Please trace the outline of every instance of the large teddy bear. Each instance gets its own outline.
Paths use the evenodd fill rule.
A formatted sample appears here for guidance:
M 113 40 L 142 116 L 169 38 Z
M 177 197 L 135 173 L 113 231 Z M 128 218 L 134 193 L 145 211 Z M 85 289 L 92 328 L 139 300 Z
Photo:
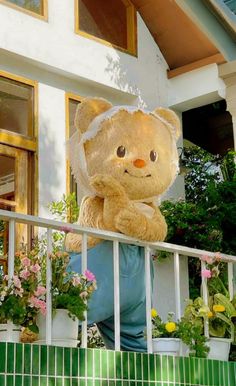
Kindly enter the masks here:
M 112 106 L 108 101 L 98 98 L 87 98 L 78 106 L 75 119 L 76 132 L 71 138 L 68 145 L 71 168 L 78 184 L 79 194 L 82 200 L 78 222 L 82 226 L 118 232 L 144 241 L 164 241 L 167 231 L 166 222 L 155 202 L 172 184 L 178 172 L 178 156 L 176 142 L 180 133 L 180 121 L 174 112 L 168 109 L 158 108 L 152 112 L 132 106 Z M 125 350 L 140 351 L 146 351 L 146 342 L 143 335 L 146 323 L 145 308 L 144 259 L 143 248 L 134 245 L 120 244 L 121 348 Z M 92 323 L 97 323 L 107 347 L 112 349 L 114 345 L 113 261 L 112 256 L 113 251 L 112 242 L 90 237 L 88 243 L 88 268 L 96 275 L 98 287 L 89 304 L 88 320 Z M 81 235 L 69 233 L 66 239 L 66 249 L 70 252 L 72 269 L 81 272 Z

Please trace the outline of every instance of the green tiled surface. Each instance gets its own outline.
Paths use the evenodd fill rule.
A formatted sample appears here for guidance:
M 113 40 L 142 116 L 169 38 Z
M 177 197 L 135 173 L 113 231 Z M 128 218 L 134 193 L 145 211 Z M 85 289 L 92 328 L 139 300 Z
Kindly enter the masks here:
M 193 358 L 171 357 L 144 354 L 92 349 L 85 349 L 39 346 L 27 344 L 0 343 L 0 386 L 145 386 L 149 385 L 162 386 L 236 386 L 236 362 L 225 362 Z

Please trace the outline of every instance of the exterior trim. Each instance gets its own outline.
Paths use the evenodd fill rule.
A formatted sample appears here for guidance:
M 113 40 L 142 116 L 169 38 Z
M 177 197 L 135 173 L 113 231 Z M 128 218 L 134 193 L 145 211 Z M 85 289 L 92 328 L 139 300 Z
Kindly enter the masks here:
M 65 130 L 66 130 L 65 134 L 66 142 L 69 138 L 70 123 L 69 110 L 69 103 L 70 99 L 74 100 L 75 101 L 81 102 L 84 97 L 81 96 L 77 94 L 71 93 L 67 92 L 69 93 L 65 93 Z M 71 193 L 70 188 L 70 167 L 69 162 L 66 157 L 66 195 L 68 195 Z M 65 153 L 65 158 L 66 156 L 66 151 Z
M 94 36 L 86 32 L 80 30 L 79 25 L 79 0 L 74 0 L 75 25 L 75 33 L 89 39 L 121 51 L 134 56 L 137 57 L 137 13 L 135 8 L 133 4 L 128 0 L 121 0 L 127 8 L 126 12 L 127 16 L 127 49 L 113 44 L 103 39 Z
M 43 13 L 41 14 L 28 10 L 22 7 L 9 2 L 8 0 L 0 0 L 0 4 L 2 4 L 9 7 L 21 12 L 22 12 L 30 16 L 32 16 L 47 22 L 48 20 L 48 0 L 41 0 L 42 2 Z
M 23 84 L 30 85 L 33 89 L 33 129 L 32 138 L 17 134 L 13 132 L 9 132 L 0 128 L 0 144 L 10 146 L 24 150 L 32 152 L 33 166 L 33 173 L 31 182 L 32 184 L 32 211 L 34 215 L 38 214 L 39 183 L 38 178 L 38 83 L 37 81 L 26 78 L 3 71 L 0 71 L 0 76 L 1 76 L 10 80 L 14 80 Z

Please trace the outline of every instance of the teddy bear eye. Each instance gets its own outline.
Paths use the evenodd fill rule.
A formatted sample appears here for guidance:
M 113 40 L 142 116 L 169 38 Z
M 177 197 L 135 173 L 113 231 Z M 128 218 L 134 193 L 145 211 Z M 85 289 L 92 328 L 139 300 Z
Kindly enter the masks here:
M 126 150 L 124 146 L 119 146 L 117 149 L 117 156 L 121 158 L 123 158 L 125 156 L 126 152 Z
M 150 153 L 150 159 L 153 163 L 154 162 L 157 160 L 157 154 L 153 149 Z

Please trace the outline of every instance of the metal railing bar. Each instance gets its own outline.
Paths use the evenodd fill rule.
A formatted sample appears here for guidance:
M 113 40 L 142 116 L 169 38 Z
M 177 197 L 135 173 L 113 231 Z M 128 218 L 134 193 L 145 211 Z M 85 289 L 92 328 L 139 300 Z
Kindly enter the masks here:
M 15 220 L 13 219 L 12 218 L 9 222 L 9 242 L 8 261 L 8 274 L 9 280 L 11 280 L 14 274 L 14 268 L 15 250 Z
M 174 255 L 174 272 L 175 290 L 175 294 L 176 312 L 176 319 L 179 320 L 180 320 L 181 316 L 181 303 L 180 284 L 180 268 L 179 253 L 175 252 Z
M 151 295 L 152 291 L 151 284 L 151 275 L 150 266 L 151 252 L 149 247 L 145 247 L 145 277 L 146 297 L 146 314 L 147 344 L 147 351 L 148 353 L 152 353 L 153 349 L 152 344 L 152 330 L 151 309 Z
M 46 273 L 47 271 L 46 280 L 46 343 L 47 345 L 51 345 L 52 335 L 52 298 L 51 289 L 52 277 L 51 258 L 51 254 L 53 249 L 52 244 L 52 229 L 48 228 L 50 229 L 47 229 L 47 248 L 46 269 Z
M 88 235 L 84 234 L 82 236 L 82 253 L 81 268 L 81 272 L 84 273 L 87 269 L 87 236 Z M 87 348 L 87 311 L 85 311 L 84 314 L 84 321 L 82 321 L 82 328 L 81 347 L 83 348 Z
M 202 297 L 205 304 L 206 305 L 208 305 L 208 293 L 207 278 L 206 278 L 202 276 Z M 207 316 L 205 319 L 204 317 L 204 333 L 207 338 L 209 338 L 209 324 Z M 202 271 L 206 269 L 206 262 L 201 260 L 201 269 Z
M 230 262 L 228 264 L 228 288 L 230 300 L 232 300 L 234 295 L 234 291 L 233 278 L 233 264 L 234 263 Z
M 214 252 L 205 251 L 178 245 L 162 242 L 158 242 L 154 243 L 146 242 L 134 239 L 119 233 L 115 233 L 110 231 L 105 231 L 92 228 L 87 228 L 74 224 L 70 224 L 63 222 L 55 221 L 29 215 L 20 214 L 13 212 L 2 210 L 0 210 L 0 218 L 8 221 L 12 219 L 19 223 L 24 223 L 37 226 L 44 228 L 50 228 L 56 230 L 61 230 L 66 227 L 72 232 L 80 234 L 86 233 L 88 236 L 92 236 L 108 240 L 116 240 L 120 242 L 125 243 L 146 247 L 157 250 L 160 250 L 168 252 L 174 252 L 191 257 L 195 257 L 200 258 L 205 255 L 212 257 L 216 256 Z M 236 262 L 236 256 L 228 255 L 221 253 L 221 257 L 222 261 L 229 262 Z
M 120 349 L 120 290 L 119 269 L 119 242 L 117 241 L 113 241 L 113 262 L 114 282 L 114 319 L 115 339 L 115 350 L 119 351 Z

